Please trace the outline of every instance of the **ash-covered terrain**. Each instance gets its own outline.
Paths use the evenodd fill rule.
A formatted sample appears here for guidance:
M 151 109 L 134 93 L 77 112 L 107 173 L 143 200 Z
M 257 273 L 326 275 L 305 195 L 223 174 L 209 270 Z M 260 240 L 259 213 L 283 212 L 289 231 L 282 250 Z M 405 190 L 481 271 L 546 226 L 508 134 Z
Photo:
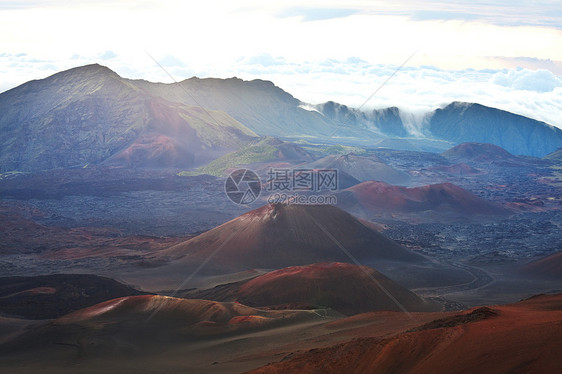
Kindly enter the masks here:
M 24 84 L 0 95 L 0 322 L 0 366 L 22 372 L 74 372 L 77 367 L 88 372 L 147 371 L 258 372 L 362 372 L 400 367 L 399 372 L 440 371 L 451 356 L 495 370 L 559 372 L 562 223 L 562 131 L 548 124 L 478 104 L 453 103 L 429 113 L 421 134 L 410 134 L 396 107 L 364 112 L 329 101 L 312 109 L 270 82 L 194 78 L 169 85 L 122 78 L 104 66 L 88 65 Z M 527 352 L 515 362 L 505 354 L 507 349 Z M 336 354 L 350 358 L 329 365 L 331 371 L 322 365 Z M 423 352 L 400 361 L 395 350 Z M 482 339 L 495 343 L 493 349 L 482 347 Z M 440 359 L 423 361 L 424 354 Z M 496 360 L 478 360 L 493 354 Z

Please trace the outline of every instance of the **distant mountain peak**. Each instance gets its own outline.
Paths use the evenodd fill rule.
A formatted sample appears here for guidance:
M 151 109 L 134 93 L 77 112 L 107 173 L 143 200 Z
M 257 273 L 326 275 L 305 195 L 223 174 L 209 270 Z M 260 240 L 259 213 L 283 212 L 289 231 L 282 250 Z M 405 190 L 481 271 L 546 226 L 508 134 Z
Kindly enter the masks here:
M 104 65 L 91 64 L 63 71 L 43 79 L 26 83 L 0 95 L 0 131 L 4 136 L 4 141 L 0 141 L 0 172 L 13 170 L 32 171 L 74 167 L 108 162 L 122 166 L 175 167 L 191 167 L 200 165 L 236 149 L 256 136 L 252 131 L 220 110 L 202 109 L 195 103 L 184 103 L 181 97 L 162 98 L 159 91 L 153 92 L 154 85 L 145 81 L 134 81 L 123 78 Z M 159 90 L 170 90 L 169 85 L 157 85 Z
M 254 136 L 275 136 L 284 139 L 315 139 L 321 141 L 339 139 L 349 145 L 367 144 L 394 149 L 415 149 L 411 124 L 397 107 L 365 112 L 332 102 L 315 106 L 315 110 L 305 110 L 302 102 L 270 81 L 260 80 L 245 81 L 236 77 L 225 79 L 192 77 L 179 83 L 165 84 L 123 78 L 106 66 L 95 63 L 66 70 L 42 79 L 28 82 L 0 94 L 0 131 L 3 135 L 0 145 L 0 171 L 32 171 L 74 167 L 101 163 L 131 146 L 131 157 L 125 157 L 136 166 L 143 166 L 147 159 L 151 167 L 164 163 L 163 167 L 196 167 L 241 148 Z M 430 135 L 436 139 L 417 138 L 432 150 L 444 151 L 445 145 L 468 142 L 491 143 L 504 148 L 511 153 L 541 157 L 562 147 L 562 130 L 532 119 L 478 104 L 455 102 L 435 111 L 421 126 L 416 136 Z M 306 156 L 288 144 L 280 156 L 287 158 Z M 147 147 L 146 141 L 145 135 L 154 135 L 153 146 Z M 155 102 L 158 104 L 157 119 L 154 112 Z
M 62 76 L 78 75 L 84 78 L 94 75 L 98 75 L 113 76 L 121 78 L 117 73 L 106 66 L 95 63 L 77 67 L 62 71 L 51 76 L 46 79 Z
M 429 133 L 436 138 L 453 142 L 457 144 L 469 142 L 478 143 L 490 143 L 501 147 L 515 155 L 526 155 L 538 157 L 542 157 L 558 148 L 562 145 L 562 130 L 548 124 L 524 116 L 476 103 L 454 102 L 445 107 L 435 110 L 430 118 L 428 126 Z

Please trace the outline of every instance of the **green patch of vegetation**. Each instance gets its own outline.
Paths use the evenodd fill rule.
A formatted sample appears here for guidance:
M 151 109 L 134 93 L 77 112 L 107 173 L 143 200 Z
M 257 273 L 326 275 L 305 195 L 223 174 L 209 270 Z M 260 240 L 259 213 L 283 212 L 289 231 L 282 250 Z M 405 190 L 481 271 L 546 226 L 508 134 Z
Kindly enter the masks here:
M 255 133 L 222 111 L 203 110 L 202 108 L 182 106 L 182 112 L 179 113 L 180 117 L 187 121 L 192 128 L 197 132 L 197 135 L 203 143 L 209 146 L 230 144 L 233 140 L 231 131 L 236 130 L 245 135 L 251 137 L 258 137 Z
M 341 145 L 319 145 L 311 146 L 301 145 L 301 147 L 309 152 L 316 154 L 320 153 L 326 155 L 343 155 L 352 153 L 358 155 L 363 155 L 367 154 L 367 150 L 361 147 Z
M 352 146 L 337 145 L 333 145 L 326 148 L 325 147 L 325 152 L 329 153 L 330 154 L 348 154 L 353 153 L 357 155 L 361 155 L 366 153 L 366 151 L 364 148 Z
M 182 171 L 176 174 L 176 175 L 181 177 L 188 176 L 195 176 L 203 174 L 206 174 L 198 171 Z
M 544 159 L 546 159 L 554 161 L 562 161 L 562 148 L 559 148 L 559 149 L 545 156 Z
M 553 169 L 552 176 L 543 178 L 542 180 L 546 183 L 552 186 L 558 187 L 562 187 L 562 166 L 557 165 L 555 166 L 551 166 L 552 171 Z
M 315 144 L 310 142 L 310 141 L 303 139 L 299 139 L 293 142 L 294 144 L 303 145 L 313 145 Z
M 14 178 L 20 175 L 30 174 L 29 172 L 25 172 L 14 170 L 16 171 L 10 171 L 2 173 L 0 173 L 0 180 L 5 179 L 9 179 Z
M 225 176 L 227 169 L 260 162 L 267 162 L 275 159 L 278 148 L 274 145 L 271 144 L 275 142 L 274 138 L 266 137 L 268 138 L 263 138 L 244 147 L 237 151 L 225 155 L 194 171 L 183 171 L 177 174 L 180 176 L 191 176 L 205 174 L 216 176 Z

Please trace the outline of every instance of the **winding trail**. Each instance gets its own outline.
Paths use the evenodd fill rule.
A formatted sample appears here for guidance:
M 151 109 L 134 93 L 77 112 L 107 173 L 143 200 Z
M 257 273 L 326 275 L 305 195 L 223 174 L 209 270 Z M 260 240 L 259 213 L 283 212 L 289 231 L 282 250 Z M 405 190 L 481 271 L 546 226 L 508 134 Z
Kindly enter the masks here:
M 446 264 L 459 269 L 468 273 L 473 277 L 472 281 L 460 284 L 441 287 L 432 287 L 413 289 L 413 291 L 424 296 L 440 297 L 455 293 L 471 291 L 473 292 L 489 286 L 495 283 L 496 279 L 492 274 L 485 270 L 480 268 L 456 262 L 447 262 Z

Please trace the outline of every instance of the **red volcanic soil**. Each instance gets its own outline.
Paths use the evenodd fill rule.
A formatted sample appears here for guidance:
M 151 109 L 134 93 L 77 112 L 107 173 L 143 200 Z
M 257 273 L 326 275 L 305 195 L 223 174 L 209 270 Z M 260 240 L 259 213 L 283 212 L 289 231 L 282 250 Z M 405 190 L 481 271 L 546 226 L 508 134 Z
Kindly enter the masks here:
M 194 155 L 189 152 L 177 142 L 173 139 L 164 135 L 154 134 L 156 135 L 146 135 L 139 138 L 127 148 L 110 159 L 106 163 L 112 165 L 140 166 L 147 167 L 193 167 Z
M 196 265 L 207 259 L 212 258 L 207 268 L 233 272 L 255 268 L 272 269 L 328 261 L 351 261 L 344 251 L 348 251 L 356 258 L 361 261 L 382 259 L 400 261 L 420 261 L 424 258 L 411 252 L 362 223 L 357 219 L 341 209 L 327 205 L 298 205 L 270 204 L 249 212 L 183 243 L 174 246 L 158 254 L 174 259 L 176 263 Z
M 368 267 L 336 262 L 290 267 L 264 274 L 241 285 L 237 293 L 237 298 L 241 303 L 252 306 L 268 306 L 284 304 L 293 304 L 314 305 L 318 307 L 328 307 L 348 315 L 377 310 L 389 310 L 400 311 L 402 307 L 410 311 L 421 311 L 438 310 L 439 306 L 426 301 L 410 291 L 394 282 L 375 270 Z M 394 300 L 387 294 L 391 294 Z
M 194 151 L 200 148 L 199 140 L 195 131 L 180 115 L 178 109 L 171 104 L 158 99 L 153 99 L 148 104 L 151 119 L 149 125 L 154 129 L 152 133 L 142 135 L 125 149 L 106 160 L 104 164 L 113 165 L 156 167 L 192 167 L 194 162 L 194 154 L 189 149 Z
M 178 339 L 185 342 L 193 338 L 209 337 L 219 335 L 224 336 L 231 333 L 317 320 L 322 319 L 313 311 L 271 311 L 255 309 L 238 303 L 223 303 L 205 300 L 194 300 L 152 295 L 124 297 L 113 299 L 67 314 L 24 335 L 11 344 L 11 349 L 40 347 L 58 342 L 70 342 L 74 345 L 84 345 L 81 349 L 94 351 L 102 349 L 110 352 L 125 341 L 157 349 L 157 342 L 161 341 L 169 345 Z
M 255 138 L 248 128 L 244 130 L 242 125 L 223 112 L 215 112 L 211 117 L 207 110 L 197 107 L 190 107 L 170 102 L 160 98 L 152 98 L 146 102 L 148 110 L 144 118 L 137 119 L 135 131 L 141 134 L 130 143 L 128 147 L 104 161 L 105 165 L 131 166 L 156 168 L 179 167 L 191 167 L 206 163 L 226 153 L 238 148 L 240 144 Z
M 47 323 L 37 323 L 31 328 L 23 331 L 17 326 L 0 327 L 0 332 L 13 334 L 4 342 L 0 339 L 0 366 L 7 372 L 36 373 L 64 373 L 89 372 L 102 373 L 135 372 L 216 372 L 213 365 L 227 356 L 246 354 L 250 348 L 260 352 L 263 346 L 263 337 L 260 341 L 259 335 L 274 331 L 278 336 L 287 329 L 295 329 L 299 326 L 321 324 L 335 318 L 327 313 L 321 315 L 315 311 L 303 311 L 293 310 L 273 311 L 259 310 L 236 303 L 222 303 L 204 300 L 191 300 L 148 295 L 126 297 L 110 300 L 72 313 Z M 223 372 L 240 372 L 258 365 L 245 363 L 242 369 L 231 369 Z M 231 347 L 234 341 L 236 348 Z
M 222 325 L 226 329 L 231 325 L 247 324 L 263 326 L 267 322 L 273 322 L 280 317 L 289 320 L 308 319 L 314 316 L 314 312 L 304 311 L 270 311 L 256 309 L 239 303 L 231 302 L 222 303 L 214 301 L 193 299 L 186 299 L 154 295 L 142 295 L 140 296 L 131 296 L 114 299 L 68 314 L 54 321 L 54 325 L 75 324 L 98 325 L 113 321 L 126 321 L 133 326 L 136 322 L 151 323 L 158 325 L 162 323 L 169 325 L 184 326 L 186 330 L 199 324 L 203 323 L 214 326 Z
M 344 190 L 342 205 L 350 208 L 356 206 L 378 213 L 384 212 L 389 213 L 410 213 L 428 211 L 451 212 L 464 216 L 483 215 L 500 215 L 508 213 L 505 209 L 481 198 L 451 183 L 446 183 L 410 188 L 389 185 L 382 182 L 368 181 Z
M 139 321 L 143 319 L 152 320 L 156 323 L 164 321 L 173 322 L 180 322 L 186 326 L 191 326 L 200 322 L 208 322 L 228 324 L 232 318 L 242 315 L 252 315 L 253 309 L 240 304 L 229 303 L 225 304 L 213 301 L 199 300 L 189 300 L 163 296 L 148 295 L 125 297 L 109 300 L 64 316 L 56 320 L 55 324 L 59 325 L 75 323 L 96 324 L 117 320 Z
M 546 278 L 551 279 L 553 278 L 562 279 L 562 251 L 558 251 L 558 252 L 525 265 L 522 269 L 523 272 L 542 278 Z
M 548 210 L 543 201 L 539 199 L 535 200 L 527 199 L 521 200 L 523 201 L 509 202 L 503 204 L 506 208 L 511 210 L 515 212 L 543 212 Z
M 57 292 L 56 288 L 50 287 L 36 287 L 23 291 L 22 291 L 18 294 L 24 294 L 26 293 L 31 295 L 48 294 L 53 294 Z
M 434 321 L 388 338 L 359 338 L 327 348 L 311 350 L 289 360 L 265 366 L 249 373 L 255 374 L 300 373 L 304 374 L 319 373 L 325 374 L 334 373 L 452 373 L 557 373 L 562 372 L 562 294 L 539 296 L 516 304 L 489 308 L 478 308 Z

